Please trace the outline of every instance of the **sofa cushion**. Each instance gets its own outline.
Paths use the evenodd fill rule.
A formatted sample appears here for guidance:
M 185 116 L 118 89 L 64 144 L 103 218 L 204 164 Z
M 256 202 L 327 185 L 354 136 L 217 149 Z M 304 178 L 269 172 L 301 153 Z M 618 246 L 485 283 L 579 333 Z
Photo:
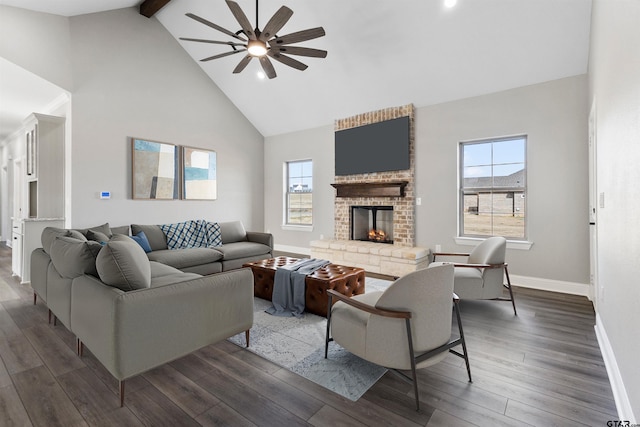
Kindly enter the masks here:
M 41 240 L 42 246 L 44 250 L 47 254 L 50 254 L 51 246 L 54 241 L 57 237 L 64 237 L 64 236 L 76 238 L 79 240 L 85 241 L 87 240 L 84 235 L 74 230 L 69 230 L 60 228 L 52 227 L 46 227 L 43 231 L 41 235 Z
M 96 231 L 89 229 L 86 234 L 86 238 L 89 240 L 101 243 L 105 243 L 109 241 L 110 237 L 103 233 L 99 231 Z
M 187 249 L 173 250 L 166 249 L 164 250 L 155 250 L 147 254 L 149 260 L 158 262 L 180 269 L 205 264 L 216 262 L 222 259 L 222 254 L 217 249 L 219 248 L 185 248 Z
M 166 236 L 158 225 L 147 225 L 131 224 L 131 234 L 136 235 L 142 231 L 144 232 L 149 242 L 152 251 L 163 250 L 167 250 L 167 245 Z
M 216 250 L 221 252 L 223 255 L 223 260 L 238 259 L 262 255 L 270 253 L 272 249 L 268 246 L 263 244 L 252 242 L 236 242 L 234 243 L 223 244 L 222 246 L 216 247 Z
M 71 237 L 80 240 L 87 240 L 85 236 L 80 232 L 77 230 L 73 229 L 69 229 L 67 235 L 69 237 Z
M 96 261 L 97 271 L 102 282 L 108 285 L 113 286 L 125 291 L 150 287 L 151 281 L 151 271 L 149 261 L 144 251 L 138 244 L 128 237 L 123 235 L 115 235 L 101 250 L 98 255 Z
M 152 250 L 151 248 L 148 240 L 145 233 L 141 231 L 135 235 L 129 236 L 132 239 L 141 246 L 142 249 L 147 253 L 151 252 Z
M 193 273 L 186 273 L 172 267 L 156 262 L 152 261 L 150 262 L 151 272 L 151 283 L 150 287 L 156 287 L 168 285 L 186 281 L 196 279 L 202 277 L 201 275 Z
M 89 230 L 96 232 L 102 233 L 108 237 L 109 238 L 114 234 L 111 230 L 109 223 L 108 222 L 101 225 L 82 229 L 77 229 L 79 232 L 86 236 Z
M 219 223 L 220 228 L 222 237 L 223 244 L 238 242 L 242 242 L 247 241 L 246 231 L 241 221 L 231 221 L 229 222 L 223 222 Z
M 130 233 L 129 225 L 125 225 L 123 226 L 111 227 L 111 231 L 113 235 L 118 234 L 129 235 Z
M 71 279 L 86 274 L 97 276 L 96 263 L 96 258 L 102 247 L 100 243 L 92 241 L 81 240 L 70 237 L 59 236 L 52 242 L 50 257 L 53 264 L 60 276 Z

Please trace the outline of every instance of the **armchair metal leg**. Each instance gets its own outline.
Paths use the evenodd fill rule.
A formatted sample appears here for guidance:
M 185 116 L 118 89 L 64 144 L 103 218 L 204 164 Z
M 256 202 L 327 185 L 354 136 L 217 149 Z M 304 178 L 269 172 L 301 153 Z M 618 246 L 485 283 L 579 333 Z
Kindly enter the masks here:
M 329 358 L 328 357 L 328 347 L 330 340 L 331 342 L 330 335 L 331 314 L 332 304 L 332 297 L 329 293 L 328 297 L 327 310 L 327 323 L 325 341 L 325 359 Z
M 414 392 L 416 403 L 416 411 L 420 411 L 419 402 L 419 396 L 417 376 L 416 369 L 416 361 L 414 355 L 411 330 L 410 319 L 406 318 L 405 320 L 407 332 L 409 352 L 410 362 L 413 382 L 414 388 Z
M 246 346 L 248 349 L 250 342 L 250 330 L 246 330 L 245 332 Z
M 458 300 L 454 304 L 454 312 L 455 310 L 457 320 L 460 337 L 460 342 L 462 346 L 463 352 L 462 356 L 465 361 L 469 379 L 469 382 L 472 382 L 472 378 L 471 373 L 469 361 L 463 329 L 462 325 L 461 318 L 458 306 Z
M 518 316 L 517 315 L 516 307 L 515 305 L 515 301 L 513 293 L 509 275 L 507 266 L 505 266 L 505 273 L 508 285 L 508 289 L 509 291 L 510 297 L 514 311 L 514 315 Z

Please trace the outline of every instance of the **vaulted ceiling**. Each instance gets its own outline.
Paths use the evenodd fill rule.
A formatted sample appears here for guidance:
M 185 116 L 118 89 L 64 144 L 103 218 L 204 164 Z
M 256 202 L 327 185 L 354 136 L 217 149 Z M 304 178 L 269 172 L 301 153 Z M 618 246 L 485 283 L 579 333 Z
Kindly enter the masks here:
M 205 62 L 200 59 L 228 51 L 231 47 L 177 40 L 187 52 L 264 136 L 268 136 L 332 124 L 337 119 L 373 110 L 412 103 L 417 107 L 435 104 L 586 73 L 588 60 L 591 0 L 459 0 L 454 8 L 445 8 L 443 0 L 261 0 L 258 8 L 261 28 L 282 4 L 293 10 L 294 14 L 278 35 L 320 26 L 324 27 L 327 36 L 299 44 L 329 51 L 326 59 L 295 57 L 310 67 L 302 72 L 274 61 L 278 78 L 258 79 L 259 63 L 253 60 L 241 74 L 231 74 L 244 54 L 240 54 Z M 175 38 L 186 37 L 228 41 L 230 37 L 185 16 L 189 11 L 234 32 L 241 29 L 224 0 L 172 0 L 150 19 L 157 19 Z M 141 5 L 141 0 L 0 0 L 2 4 L 68 16 Z M 255 26 L 255 1 L 237 0 L 251 22 Z

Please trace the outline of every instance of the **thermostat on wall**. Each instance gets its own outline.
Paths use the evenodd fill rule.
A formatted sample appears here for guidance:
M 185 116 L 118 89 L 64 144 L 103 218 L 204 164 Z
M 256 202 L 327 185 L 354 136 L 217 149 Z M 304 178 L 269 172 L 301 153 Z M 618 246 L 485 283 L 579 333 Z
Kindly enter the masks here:
M 111 195 L 112 194 L 108 191 L 101 191 L 100 194 L 100 199 L 110 199 Z

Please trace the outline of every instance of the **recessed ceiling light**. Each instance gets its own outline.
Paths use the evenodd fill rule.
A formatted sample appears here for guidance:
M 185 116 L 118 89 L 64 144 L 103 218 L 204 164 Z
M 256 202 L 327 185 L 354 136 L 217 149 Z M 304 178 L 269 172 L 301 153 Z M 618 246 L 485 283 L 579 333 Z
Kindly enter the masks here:
M 457 0 L 444 0 L 444 3 L 445 7 L 449 8 L 453 8 L 457 3 Z
M 261 70 L 257 72 L 257 77 L 262 80 L 266 78 L 266 74 L 262 71 Z

